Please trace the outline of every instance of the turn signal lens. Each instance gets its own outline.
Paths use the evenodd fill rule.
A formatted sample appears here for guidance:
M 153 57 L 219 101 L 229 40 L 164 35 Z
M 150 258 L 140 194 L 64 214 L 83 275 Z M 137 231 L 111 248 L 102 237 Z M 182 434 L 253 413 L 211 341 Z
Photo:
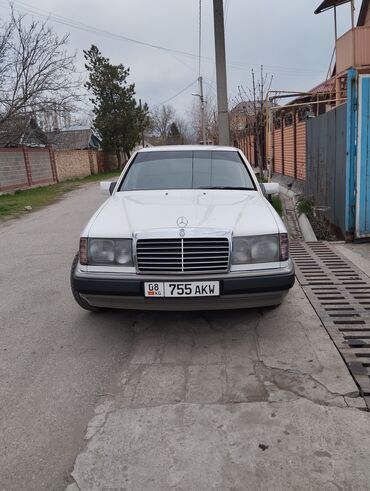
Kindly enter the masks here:
M 79 253 L 79 260 L 81 265 L 87 265 L 88 263 L 88 255 L 87 238 L 80 238 Z
M 288 234 L 280 234 L 280 261 L 287 261 L 289 258 L 289 241 Z

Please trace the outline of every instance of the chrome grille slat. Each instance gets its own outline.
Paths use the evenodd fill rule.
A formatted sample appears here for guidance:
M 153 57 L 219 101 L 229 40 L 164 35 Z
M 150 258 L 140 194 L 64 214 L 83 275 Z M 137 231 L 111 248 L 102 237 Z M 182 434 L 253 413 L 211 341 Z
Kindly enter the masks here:
M 170 239 L 138 239 L 136 243 L 136 257 L 138 270 L 141 272 L 148 272 L 152 273 L 157 272 L 185 273 L 196 272 L 200 273 L 205 271 L 210 272 L 219 272 L 228 271 L 230 250 L 229 239 L 225 237 L 185 238 L 181 239 L 176 238 Z

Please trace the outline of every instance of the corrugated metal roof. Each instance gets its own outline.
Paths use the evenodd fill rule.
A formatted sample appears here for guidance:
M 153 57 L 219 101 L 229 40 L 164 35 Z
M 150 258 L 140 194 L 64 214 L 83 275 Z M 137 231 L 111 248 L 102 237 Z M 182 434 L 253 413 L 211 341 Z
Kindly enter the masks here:
M 94 147 L 99 148 L 99 141 L 90 128 L 84 129 L 70 129 L 64 129 L 61 131 L 57 131 L 51 132 L 47 134 L 48 140 L 53 146 L 55 148 L 62 150 L 71 150 L 86 149 Z
M 336 6 L 338 6 L 349 2 L 352 0 L 324 0 L 315 11 L 314 13 L 317 14 L 319 14 L 325 11 L 333 8 Z

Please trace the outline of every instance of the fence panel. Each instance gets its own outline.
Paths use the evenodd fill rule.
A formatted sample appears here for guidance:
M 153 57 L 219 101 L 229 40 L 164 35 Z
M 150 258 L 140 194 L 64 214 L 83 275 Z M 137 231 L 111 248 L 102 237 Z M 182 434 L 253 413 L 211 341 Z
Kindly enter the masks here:
M 44 149 L 27 149 L 28 159 L 29 160 L 32 178 L 32 184 L 36 184 L 49 183 L 53 182 L 53 177 L 52 166 L 49 151 Z
M 297 168 L 297 179 L 302 180 L 306 180 L 306 122 L 302 121 L 297 123 L 296 128 L 296 156 L 297 160 L 296 164 Z
M 316 205 L 327 208 L 326 215 L 330 222 L 341 230 L 344 235 L 345 228 L 345 195 L 346 147 L 346 103 L 332 110 L 307 122 L 306 146 L 307 150 L 307 191 L 313 198 Z

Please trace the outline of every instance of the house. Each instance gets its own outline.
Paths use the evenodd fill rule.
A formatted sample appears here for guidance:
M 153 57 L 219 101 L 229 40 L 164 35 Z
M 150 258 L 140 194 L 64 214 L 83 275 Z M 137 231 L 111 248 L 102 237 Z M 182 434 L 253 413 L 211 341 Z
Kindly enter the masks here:
M 35 117 L 31 114 L 22 114 L 20 115 L 16 115 L 9 119 L 0 125 L 0 147 L 5 148 L 12 148 L 24 146 L 33 147 L 46 147 L 48 142 L 47 137 L 38 124 Z
M 91 127 L 75 126 L 70 127 L 46 133 L 47 139 L 52 148 L 56 150 L 97 150 L 101 149 L 102 145 L 101 139 L 95 131 Z

